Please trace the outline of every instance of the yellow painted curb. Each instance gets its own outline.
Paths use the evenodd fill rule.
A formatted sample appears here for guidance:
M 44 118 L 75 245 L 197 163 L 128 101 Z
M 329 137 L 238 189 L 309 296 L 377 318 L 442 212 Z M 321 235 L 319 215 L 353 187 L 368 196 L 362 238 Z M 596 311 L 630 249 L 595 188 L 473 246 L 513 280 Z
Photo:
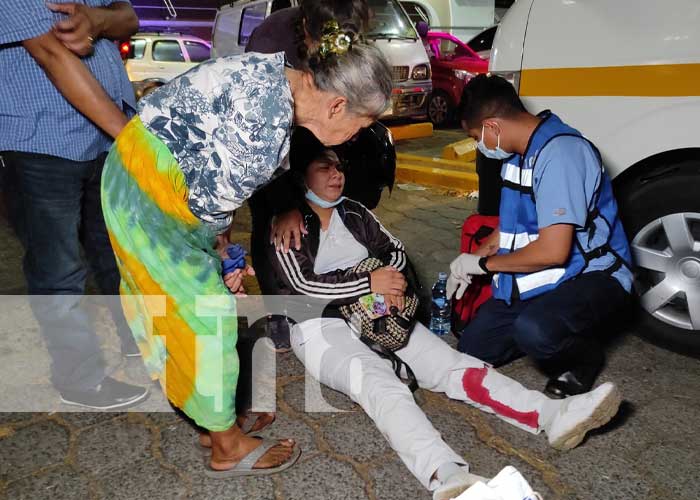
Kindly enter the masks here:
M 389 127 L 393 138 L 395 141 L 418 138 L 429 137 L 433 135 L 433 125 L 429 122 L 424 122 L 422 123 L 415 123 L 404 125 Z
M 449 160 L 473 162 L 476 160 L 477 143 L 473 138 L 469 138 L 445 146 L 442 151 L 442 158 Z
M 435 168 L 474 173 L 476 172 L 475 162 L 448 160 L 442 158 L 421 156 L 402 153 L 397 153 L 397 165 L 402 164 L 408 164 L 430 168 Z
M 424 158 L 422 162 L 418 163 L 399 159 L 397 162 L 396 177 L 397 182 L 402 183 L 411 183 L 429 186 L 433 186 L 467 193 L 478 189 L 478 177 L 474 170 L 447 168 L 441 168 L 439 163 L 434 161 L 430 158 Z

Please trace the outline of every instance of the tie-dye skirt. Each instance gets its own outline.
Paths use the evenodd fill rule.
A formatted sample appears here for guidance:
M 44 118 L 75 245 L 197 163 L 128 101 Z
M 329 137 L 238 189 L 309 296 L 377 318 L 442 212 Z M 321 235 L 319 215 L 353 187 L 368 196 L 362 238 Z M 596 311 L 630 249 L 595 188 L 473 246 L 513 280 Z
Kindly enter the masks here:
M 183 411 L 199 425 L 211 431 L 224 431 L 235 422 L 235 392 L 238 375 L 236 303 L 221 279 L 221 260 L 213 249 L 215 234 L 190 212 L 188 205 L 188 189 L 178 163 L 163 143 L 143 126 L 139 118 L 135 116 L 117 138 L 106 160 L 102 182 L 102 203 L 106 224 L 122 278 L 120 292 L 124 311 L 147 368 L 153 379 L 159 380 L 170 402 Z

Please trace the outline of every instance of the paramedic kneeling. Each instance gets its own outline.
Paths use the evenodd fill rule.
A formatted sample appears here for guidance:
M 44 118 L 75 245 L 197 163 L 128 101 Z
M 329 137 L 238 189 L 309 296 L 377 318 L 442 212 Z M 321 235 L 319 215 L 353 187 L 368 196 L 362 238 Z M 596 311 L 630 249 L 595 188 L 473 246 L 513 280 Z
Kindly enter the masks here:
M 544 390 L 553 397 L 562 397 L 589 391 L 603 363 L 603 351 L 597 340 L 605 330 L 606 319 L 626 304 L 632 284 L 629 246 L 618 215 L 609 177 L 604 169 L 599 152 L 592 143 L 549 111 L 534 115 L 527 112 L 510 83 L 500 77 L 479 75 L 465 87 L 460 108 L 461 124 L 486 156 L 505 160 L 502 169 L 503 186 L 501 198 L 499 227 L 477 254 L 462 254 L 452 262 L 448 291 L 460 298 L 473 275 L 493 273 L 492 298 L 484 304 L 461 334 L 459 350 L 495 365 L 502 365 L 524 354 L 531 356 L 553 375 Z

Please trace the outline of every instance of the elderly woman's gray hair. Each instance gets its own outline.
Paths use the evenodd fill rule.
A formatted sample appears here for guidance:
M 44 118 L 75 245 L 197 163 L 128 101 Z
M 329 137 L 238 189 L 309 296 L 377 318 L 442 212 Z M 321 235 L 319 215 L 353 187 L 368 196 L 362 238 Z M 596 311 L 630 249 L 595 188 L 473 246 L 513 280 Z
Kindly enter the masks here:
M 340 56 L 323 59 L 312 57 L 309 62 L 309 66 L 313 74 L 315 83 L 320 90 L 336 94 L 346 98 L 349 111 L 357 115 L 377 118 L 391 105 L 391 94 L 393 86 L 391 67 L 382 53 L 376 47 L 360 42 L 355 42 L 347 52 Z

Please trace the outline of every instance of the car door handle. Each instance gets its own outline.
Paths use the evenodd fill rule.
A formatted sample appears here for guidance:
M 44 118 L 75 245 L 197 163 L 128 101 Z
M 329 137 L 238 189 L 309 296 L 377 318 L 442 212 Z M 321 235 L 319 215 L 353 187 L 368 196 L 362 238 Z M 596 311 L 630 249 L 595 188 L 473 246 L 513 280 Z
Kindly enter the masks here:
M 164 66 L 157 66 L 159 67 L 157 68 L 163 70 L 167 68 Z

